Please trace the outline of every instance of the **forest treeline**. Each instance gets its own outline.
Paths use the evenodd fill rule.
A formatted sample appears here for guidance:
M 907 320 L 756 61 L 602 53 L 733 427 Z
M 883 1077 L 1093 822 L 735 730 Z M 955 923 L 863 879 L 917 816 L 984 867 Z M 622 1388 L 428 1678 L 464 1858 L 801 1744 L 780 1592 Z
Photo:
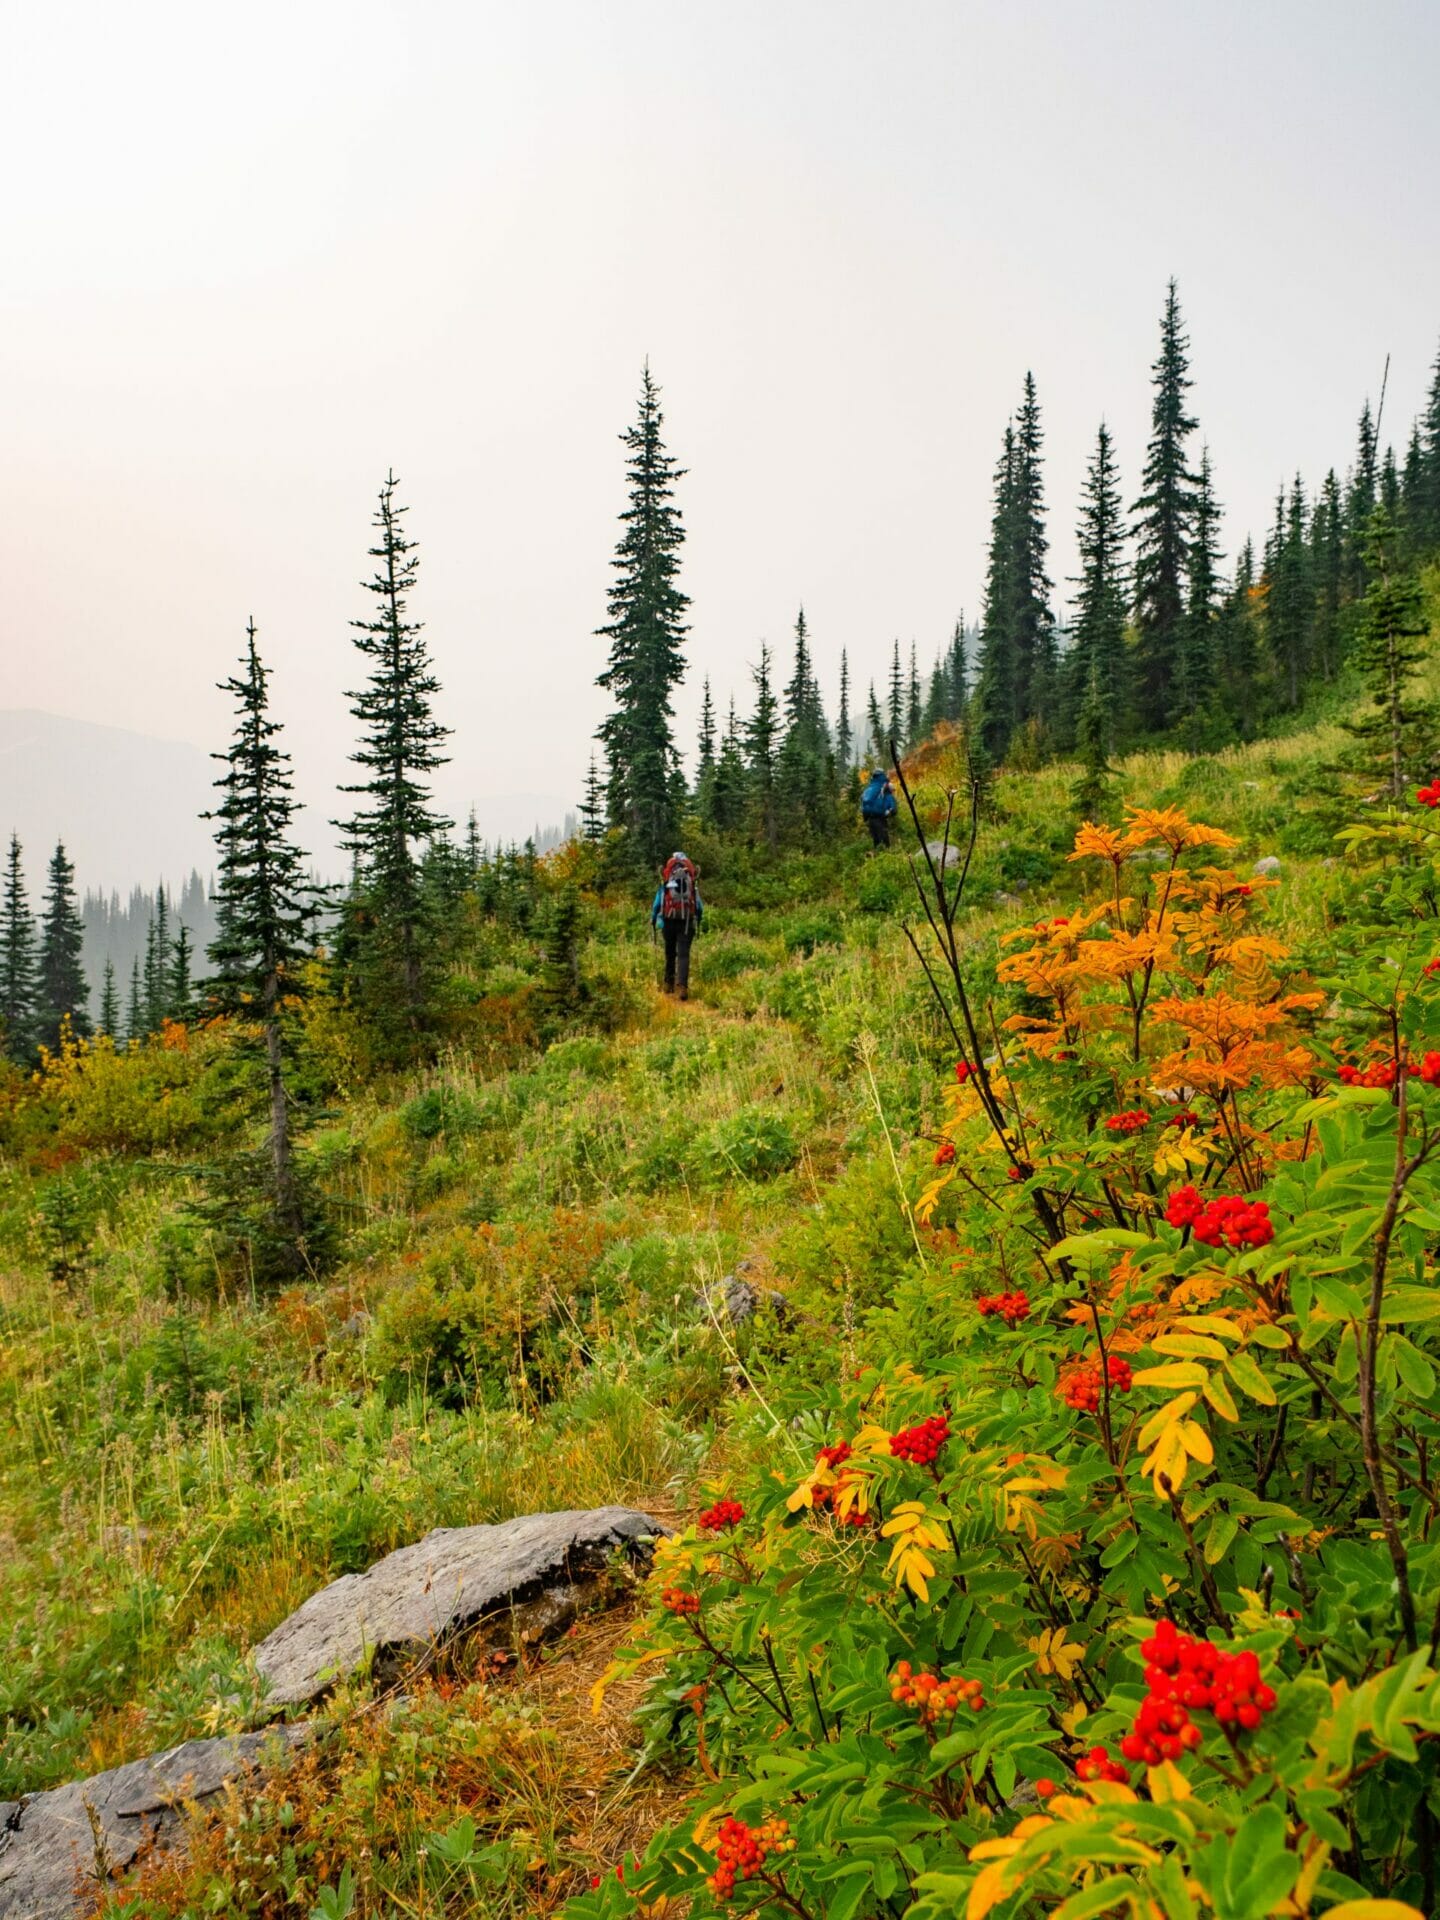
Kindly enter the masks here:
M 352 863 L 348 885 L 322 888 L 296 835 L 297 804 L 252 620 L 237 674 L 225 683 L 237 716 L 212 810 L 217 859 L 210 923 L 197 953 L 195 901 L 154 896 L 126 978 L 108 962 L 92 1008 L 74 871 L 63 846 L 54 849 L 38 920 L 27 897 L 20 844 L 11 836 L 0 901 L 0 1029 L 8 1058 L 24 1068 L 94 1035 L 133 1046 L 170 1023 L 230 1013 L 255 1022 L 268 1066 L 271 1174 L 282 1189 L 290 1179 L 285 1054 L 286 1013 L 318 977 L 368 1038 L 370 1059 L 400 1065 L 432 1050 L 467 919 L 503 917 L 543 938 L 556 982 L 571 979 L 582 890 L 638 884 L 682 837 L 779 853 L 853 831 L 857 772 L 949 726 L 959 731 L 977 791 L 999 766 L 1030 768 L 1058 755 L 1080 759 L 1076 811 L 1101 816 L 1112 757 L 1143 742 L 1210 750 L 1293 713 L 1319 689 L 1340 682 L 1357 696 L 1349 769 L 1372 796 L 1397 798 L 1407 781 L 1430 774 L 1436 716 L 1415 688 L 1425 636 L 1418 569 L 1440 550 L 1440 361 L 1400 459 L 1365 402 L 1352 461 L 1310 488 L 1300 475 L 1280 487 L 1272 526 L 1259 548 L 1247 537 L 1227 569 L 1219 485 L 1191 400 L 1190 348 L 1174 283 L 1166 291 L 1153 383 L 1152 430 L 1138 477 L 1127 485 L 1110 431 L 1101 423 L 1078 508 L 1079 573 L 1068 634 L 1053 612 L 1040 395 L 1027 373 L 997 461 L 983 610 L 973 632 L 960 620 L 928 669 L 896 643 L 862 692 L 845 654 L 833 709 L 822 693 L 803 606 L 783 660 L 762 642 L 744 690 L 727 690 L 724 715 L 707 680 L 691 771 L 676 728 L 673 695 L 685 676 L 689 602 L 681 580 L 685 527 L 677 492 L 684 471 L 665 444 L 659 390 L 646 366 L 635 423 L 623 434 L 627 496 L 613 566 L 598 683 L 610 699 L 579 810 L 579 854 L 564 887 L 540 888 L 536 848 L 491 850 L 440 812 L 431 791 L 450 739 L 427 641 L 412 608 L 420 564 L 393 473 L 378 493 L 366 614 L 351 623 L 363 683 L 349 695 L 358 738 L 336 821 Z

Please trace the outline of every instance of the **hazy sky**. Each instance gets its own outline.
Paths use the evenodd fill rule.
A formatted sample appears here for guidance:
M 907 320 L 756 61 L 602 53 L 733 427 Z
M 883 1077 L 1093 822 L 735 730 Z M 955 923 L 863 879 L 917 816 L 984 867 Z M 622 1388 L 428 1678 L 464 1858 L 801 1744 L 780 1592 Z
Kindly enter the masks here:
M 880 673 L 895 635 L 928 658 L 980 592 L 992 464 L 1027 367 L 1040 385 L 1057 583 L 1072 571 L 1076 490 L 1097 422 L 1108 417 L 1133 498 L 1165 280 L 1178 276 L 1229 541 L 1264 526 L 1281 472 L 1348 461 L 1359 407 L 1393 354 L 1385 430 L 1404 443 L 1440 339 L 1440 7 L 1428 4 L 1126 4 L 816 0 L 352 0 L 214 5 L 0 0 L 0 440 L 3 474 L 0 702 L 222 745 L 229 715 L 212 683 L 229 670 L 253 611 L 306 795 L 326 814 L 352 738 L 343 692 L 358 676 L 349 639 L 376 486 L 393 463 L 424 555 L 420 599 L 456 740 L 446 799 L 513 790 L 575 797 L 603 701 L 593 684 L 622 484 L 621 445 L 646 355 L 664 391 L 669 445 L 682 462 L 694 631 L 681 719 L 689 738 L 702 674 L 740 691 L 762 635 L 781 647 L 803 599 L 828 684 L 845 644 L 858 674 Z

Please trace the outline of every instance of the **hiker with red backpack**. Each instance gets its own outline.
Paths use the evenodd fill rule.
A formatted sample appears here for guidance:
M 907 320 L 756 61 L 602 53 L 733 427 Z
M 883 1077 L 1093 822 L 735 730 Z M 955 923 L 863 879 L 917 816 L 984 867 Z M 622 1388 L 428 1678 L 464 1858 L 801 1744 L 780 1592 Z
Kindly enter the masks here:
M 676 851 L 665 864 L 652 906 L 652 927 L 662 931 L 665 949 L 665 993 L 677 992 L 681 1001 L 688 1000 L 689 965 L 691 942 L 700 929 L 704 910 L 698 887 L 698 871 L 683 852 Z

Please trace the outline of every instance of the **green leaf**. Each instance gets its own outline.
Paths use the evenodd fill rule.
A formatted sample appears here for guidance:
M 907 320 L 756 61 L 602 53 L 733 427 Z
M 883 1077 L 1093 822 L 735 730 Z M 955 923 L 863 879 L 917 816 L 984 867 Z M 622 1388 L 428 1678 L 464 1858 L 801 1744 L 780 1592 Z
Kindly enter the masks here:
M 1213 1565 L 1221 1560 L 1233 1542 L 1238 1531 L 1239 1523 L 1234 1513 L 1218 1512 L 1214 1517 L 1208 1530 L 1203 1549 L 1203 1557 L 1208 1564 Z
M 1229 1357 L 1226 1363 L 1228 1373 L 1244 1393 L 1261 1404 L 1276 1405 L 1276 1395 L 1267 1378 L 1253 1359 L 1246 1353 L 1241 1352 Z

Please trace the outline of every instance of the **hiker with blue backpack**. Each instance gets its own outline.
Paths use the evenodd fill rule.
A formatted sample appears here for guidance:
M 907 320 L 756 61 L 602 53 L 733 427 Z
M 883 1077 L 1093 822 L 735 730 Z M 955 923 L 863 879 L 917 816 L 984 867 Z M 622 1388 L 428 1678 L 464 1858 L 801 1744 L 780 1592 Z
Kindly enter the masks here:
M 698 886 L 698 871 L 683 852 L 676 851 L 665 864 L 651 910 L 652 928 L 659 929 L 663 936 L 665 951 L 664 992 L 677 993 L 680 1000 L 688 1000 L 689 965 L 691 944 L 701 925 L 704 909 Z
M 888 774 L 883 768 L 878 768 L 870 774 L 860 798 L 860 810 L 876 850 L 889 847 L 890 835 L 889 822 L 897 810 L 897 803 Z

